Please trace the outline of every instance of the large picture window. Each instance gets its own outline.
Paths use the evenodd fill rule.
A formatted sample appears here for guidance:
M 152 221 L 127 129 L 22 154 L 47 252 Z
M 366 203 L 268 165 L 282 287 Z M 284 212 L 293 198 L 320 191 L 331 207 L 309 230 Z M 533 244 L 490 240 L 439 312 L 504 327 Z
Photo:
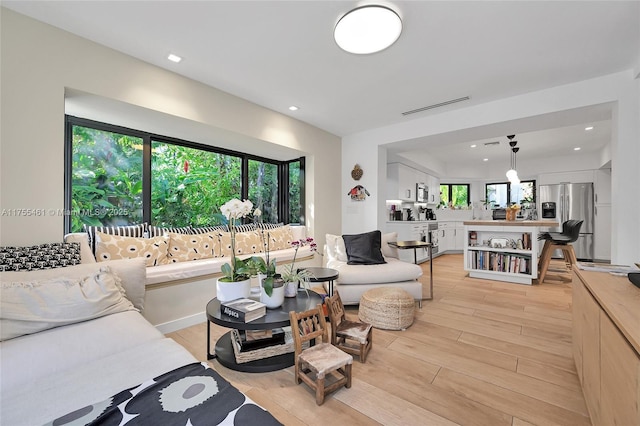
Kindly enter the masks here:
M 304 157 L 284 162 L 156 135 L 103 123 L 67 116 L 65 209 L 70 212 L 65 218 L 65 232 L 80 232 L 84 224 L 113 226 L 148 222 L 153 225 L 179 227 L 190 225 L 200 226 L 213 225 L 225 222 L 218 208 L 231 198 L 249 199 L 262 210 L 264 222 L 304 223 Z

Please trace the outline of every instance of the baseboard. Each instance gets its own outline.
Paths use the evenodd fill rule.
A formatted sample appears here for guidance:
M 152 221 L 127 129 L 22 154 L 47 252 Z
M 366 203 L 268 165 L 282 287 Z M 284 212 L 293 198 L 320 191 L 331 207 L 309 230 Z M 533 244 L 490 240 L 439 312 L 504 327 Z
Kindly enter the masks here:
M 207 320 L 205 311 L 186 317 L 156 325 L 155 327 L 162 333 L 165 334 L 173 332 L 185 328 L 205 322 Z

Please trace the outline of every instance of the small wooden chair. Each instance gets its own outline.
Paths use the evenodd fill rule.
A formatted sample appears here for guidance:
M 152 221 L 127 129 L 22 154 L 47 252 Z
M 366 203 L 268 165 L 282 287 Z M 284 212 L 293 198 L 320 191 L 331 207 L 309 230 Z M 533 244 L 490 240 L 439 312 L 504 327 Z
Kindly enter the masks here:
M 335 292 L 334 295 L 325 299 L 328 309 L 329 316 L 331 324 L 331 343 L 346 352 L 355 355 L 359 355 L 360 360 L 363 364 L 372 346 L 372 325 L 364 322 L 347 320 L 344 307 L 338 292 Z
M 350 389 L 352 378 L 352 367 L 353 357 L 329 343 L 328 329 L 321 304 L 314 309 L 299 313 L 293 311 L 289 313 L 293 338 L 295 346 L 295 379 L 298 385 L 303 381 L 315 391 L 317 405 L 322 405 L 326 394 L 330 393 L 343 386 Z M 302 345 L 306 342 L 314 344 L 304 349 Z

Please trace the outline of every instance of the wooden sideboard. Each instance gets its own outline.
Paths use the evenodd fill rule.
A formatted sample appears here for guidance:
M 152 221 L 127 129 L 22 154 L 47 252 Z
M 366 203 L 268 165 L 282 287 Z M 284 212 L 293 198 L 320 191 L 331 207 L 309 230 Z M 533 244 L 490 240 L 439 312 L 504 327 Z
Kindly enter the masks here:
M 573 352 L 577 370 L 593 425 L 640 425 L 640 288 L 636 288 L 623 276 L 615 276 L 605 272 L 597 272 L 578 270 L 575 266 L 574 271 L 578 279 L 573 280 L 573 299 L 572 303 L 573 331 Z

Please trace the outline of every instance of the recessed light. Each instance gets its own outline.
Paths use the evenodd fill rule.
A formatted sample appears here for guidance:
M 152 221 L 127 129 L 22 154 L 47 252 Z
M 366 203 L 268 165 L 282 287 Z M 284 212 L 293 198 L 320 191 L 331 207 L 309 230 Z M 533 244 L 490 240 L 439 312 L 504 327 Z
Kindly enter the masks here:
M 369 54 L 381 51 L 392 45 L 399 37 L 402 31 L 402 22 L 398 14 L 390 8 L 379 5 L 365 5 L 352 10 L 340 18 L 334 30 L 334 38 L 339 47 L 350 53 L 359 54 Z
M 474 148 L 478 146 L 475 144 L 473 144 L 469 147 Z
M 590 131 L 594 129 L 594 126 L 587 126 L 589 127 L 585 127 L 585 131 Z
M 289 107 L 289 110 L 293 111 L 297 111 L 299 108 L 297 106 L 293 105 Z
M 174 54 L 169 54 L 167 58 L 169 60 L 176 63 L 179 63 L 182 59 L 181 57 Z
M 483 161 L 486 162 L 489 160 L 488 158 L 484 158 Z
M 581 148 L 582 147 L 574 147 L 574 151 L 579 151 Z

